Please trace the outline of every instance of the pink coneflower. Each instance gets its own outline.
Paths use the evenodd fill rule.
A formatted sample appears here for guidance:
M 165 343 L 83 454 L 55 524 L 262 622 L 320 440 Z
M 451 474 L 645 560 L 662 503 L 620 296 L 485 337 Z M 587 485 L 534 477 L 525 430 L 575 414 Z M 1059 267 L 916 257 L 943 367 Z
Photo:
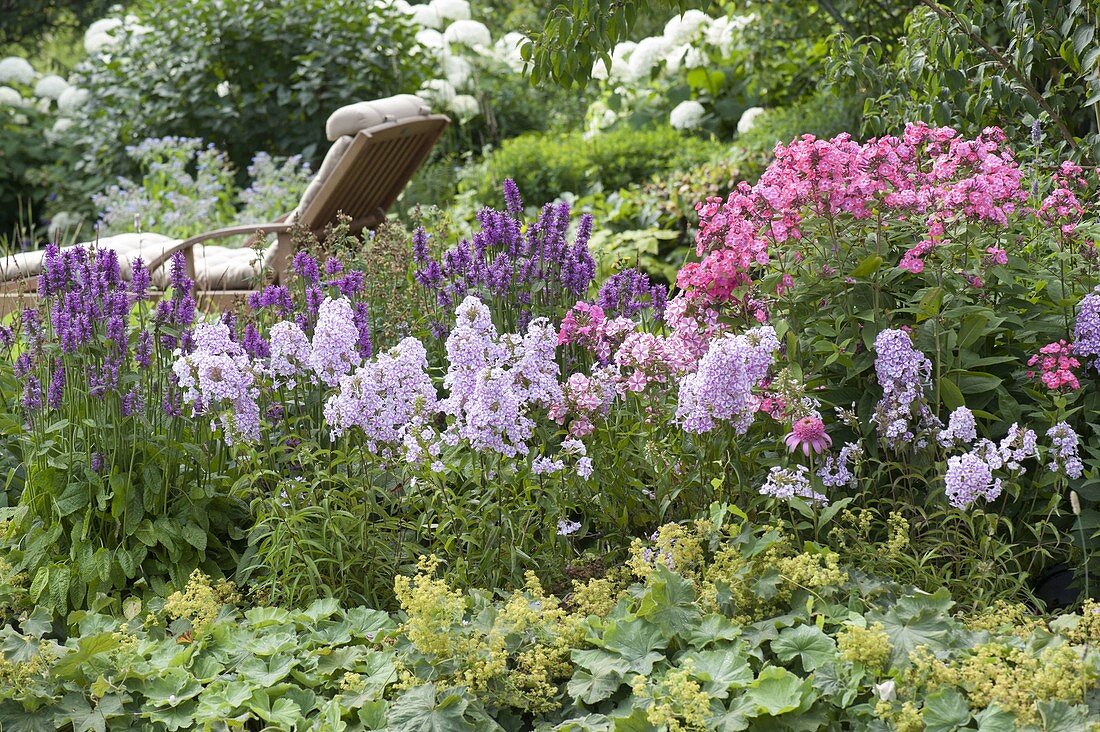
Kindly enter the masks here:
M 822 420 L 817 417 L 804 417 L 793 424 L 792 431 L 785 437 L 785 443 L 792 453 L 801 446 L 803 454 L 808 457 L 812 450 L 815 454 L 824 452 L 831 444 L 831 439 L 827 434 Z

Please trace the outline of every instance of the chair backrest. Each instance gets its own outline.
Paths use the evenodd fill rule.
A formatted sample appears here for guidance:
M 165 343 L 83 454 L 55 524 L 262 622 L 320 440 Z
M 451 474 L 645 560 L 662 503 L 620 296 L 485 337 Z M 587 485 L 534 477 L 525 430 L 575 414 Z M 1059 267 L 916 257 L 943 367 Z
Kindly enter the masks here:
M 351 217 L 353 230 L 373 227 L 379 224 L 449 124 L 449 117 L 431 114 L 425 102 L 412 95 L 401 95 L 389 99 L 360 103 L 342 108 L 331 116 L 326 129 L 333 144 L 314 180 L 306 191 L 291 218 L 317 233 L 334 221 L 338 212 Z

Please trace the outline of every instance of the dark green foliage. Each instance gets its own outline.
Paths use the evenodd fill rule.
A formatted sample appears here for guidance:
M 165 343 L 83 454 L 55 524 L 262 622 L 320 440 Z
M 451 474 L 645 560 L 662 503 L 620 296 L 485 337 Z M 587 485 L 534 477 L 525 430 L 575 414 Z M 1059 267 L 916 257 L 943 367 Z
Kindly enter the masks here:
M 668 127 L 638 130 L 622 127 L 587 139 L 579 132 L 543 135 L 529 134 L 507 140 L 474 169 L 465 184 L 477 192 L 479 201 L 494 202 L 500 181 L 511 176 L 530 201 L 552 200 L 563 192 L 580 194 L 596 190 L 611 191 L 631 186 L 657 173 L 684 167 L 714 157 L 724 150 L 725 146 L 690 137 Z
M 85 156 L 75 178 L 102 182 L 127 169 L 124 148 L 148 137 L 177 136 L 200 137 L 226 151 L 237 170 L 244 170 L 256 150 L 281 155 L 303 153 L 315 163 L 325 151 L 324 122 L 330 113 L 344 104 L 415 90 L 424 76 L 426 61 L 414 47 L 412 22 L 397 11 L 353 0 L 275 0 L 260 2 L 166 0 L 136 9 L 149 32 L 128 38 L 110 56 L 93 59 L 79 68 L 80 85 L 90 90 L 90 100 L 74 129 L 79 130 L 74 141 Z
M 112 0 L 0 0 L 0 47 L 13 43 L 37 39 L 58 28 L 82 28 L 103 14 L 112 4 Z
M 932 124 L 952 126 L 971 136 L 990 124 L 1004 128 L 1012 139 L 1026 140 L 1033 120 L 1041 121 L 1044 144 L 1072 157 L 1100 162 L 1100 38 L 1096 37 L 1097 5 L 1088 1 L 956 0 L 940 4 L 926 2 L 911 12 L 906 22 L 904 43 L 890 48 L 877 39 L 840 37 L 832 54 L 832 74 L 839 83 L 868 97 L 862 126 L 868 135 L 897 131 L 906 121 L 922 120 Z

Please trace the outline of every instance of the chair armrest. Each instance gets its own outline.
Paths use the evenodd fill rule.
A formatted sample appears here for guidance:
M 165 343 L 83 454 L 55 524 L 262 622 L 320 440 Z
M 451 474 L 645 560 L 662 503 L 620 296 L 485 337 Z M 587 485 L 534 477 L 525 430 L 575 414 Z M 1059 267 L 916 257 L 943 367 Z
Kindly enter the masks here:
M 290 231 L 292 224 L 285 223 L 267 222 L 269 223 L 251 224 L 228 227 L 207 232 L 180 242 L 170 247 L 158 256 L 152 259 L 146 266 L 150 273 L 154 272 L 158 269 L 177 252 L 183 250 L 187 256 L 189 267 L 189 276 L 194 277 L 193 256 L 193 247 L 203 242 L 222 238 L 253 233 L 276 234 Z

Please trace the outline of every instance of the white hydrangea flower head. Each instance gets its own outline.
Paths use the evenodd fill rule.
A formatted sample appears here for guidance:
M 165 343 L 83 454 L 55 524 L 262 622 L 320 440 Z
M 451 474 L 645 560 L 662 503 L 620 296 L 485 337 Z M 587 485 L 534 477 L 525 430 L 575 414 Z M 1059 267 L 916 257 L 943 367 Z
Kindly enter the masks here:
M 57 75 L 47 75 L 38 81 L 34 89 L 34 93 L 37 97 L 50 100 L 56 100 L 70 85 L 65 79 Z
M 416 33 L 415 39 L 419 45 L 431 51 L 436 54 L 444 49 L 446 45 L 442 33 L 436 29 L 428 28 L 424 28 Z
M 444 38 L 447 43 L 453 45 L 463 45 L 474 48 L 491 46 L 492 40 L 490 31 L 483 23 L 473 20 L 458 20 L 449 25 L 444 32 Z
M 750 107 L 744 111 L 737 124 L 737 133 L 744 134 L 753 128 L 758 117 L 766 111 L 761 107 Z
M 638 81 L 648 77 L 656 65 L 666 57 L 670 50 L 670 45 L 664 37 L 660 36 L 646 38 L 639 42 L 630 55 L 628 80 Z
M 670 113 L 669 122 L 672 127 L 682 130 L 693 129 L 700 125 L 706 113 L 706 111 L 702 104 L 694 100 L 686 100 L 677 105 Z
M 227 81 L 223 81 L 218 83 L 215 89 L 216 94 L 220 98 L 224 98 L 228 96 L 230 92 L 230 86 Z
M 15 83 L 23 85 L 29 85 L 33 83 L 36 76 L 36 73 L 30 63 L 25 59 L 15 56 L 10 56 L 0 59 L 0 83 Z
M 683 62 L 684 67 L 688 69 L 700 68 L 708 64 L 709 60 L 705 52 L 696 47 L 690 47 L 684 57 Z
M 751 14 L 744 16 L 723 16 L 713 21 L 704 31 L 704 37 L 707 43 L 717 48 L 724 56 L 728 56 L 731 52 L 741 31 L 751 23 L 754 18 Z
M 53 122 L 52 131 L 58 135 L 68 130 L 74 125 L 74 122 L 71 118 L 60 117 Z
M 471 10 L 469 0 L 430 0 L 432 1 L 428 4 L 434 8 L 441 19 L 454 21 L 459 20 L 467 20 L 471 18 Z
M 480 104 L 476 98 L 467 94 L 460 94 L 455 96 L 451 103 L 450 107 L 451 111 L 459 117 L 461 121 L 467 121 L 477 116 L 480 112 Z
M 665 59 L 666 69 L 671 73 L 675 73 L 679 71 L 687 55 L 692 48 L 690 44 L 686 43 L 671 49 Z
M 49 112 L 52 100 L 48 98 L 39 98 L 34 104 L 35 109 L 40 113 L 45 114 Z
M 421 85 L 420 92 L 427 99 L 444 107 L 450 108 L 456 95 L 456 90 L 447 79 L 431 79 L 426 81 Z
M 604 101 L 598 100 L 590 105 L 586 112 L 586 124 L 585 139 L 589 139 L 616 122 L 618 117 L 615 111 L 611 109 Z
M 688 42 L 696 37 L 701 29 L 705 29 L 713 20 L 703 11 L 696 9 L 690 9 L 682 15 L 673 17 L 666 23 L 663 36 L 671 45 L 678 45 Z
M 466 88 L 473 74 L 473 68 L 471 62 L 463 56 L 457 55 L 446 51 L 443 56 L 442 63 L 445 76 L 450 83 L 456 90 Z
M 87 102 L 89 93 L 86 89 L 82 89 L 74 86 L 70 86 L 59 95 L 57 102 L 59 111 L 63 112 L 70 112 L 82 106 Z
M 424 5 L 413 5 L 410 9 L 410 14 L 414 22 L 424 28 L 438 29 L 442 27 L 443 21 L 439 14 L 437 9 L 430 4 Z
M 608 77 L 611 80 L 625 80 L 629 78 L 630 74 L 630 59 L 637 46 L 635 42 L 627 41 L 616 45 L 611 54 L 611 66 Z
M 8 86 L 0 86 L 0 107 L 22 107 L 25 103 L 21 94 L 16 90 Z
M 521 48 L 528 40 L 527 36 L 522 33 L 513 31 L 506 34 L 495 43 L 494 50 L 497 57 L 515 73 L 522 73 L 525 64 L 521 54 Z
M 119 40 L 119 31 L 123 25 L 123 19 L 110 17 L 97 20 L 89 26 L 84 35 L 84 49 L 90 55 L 94 55 L 115 45 Z

